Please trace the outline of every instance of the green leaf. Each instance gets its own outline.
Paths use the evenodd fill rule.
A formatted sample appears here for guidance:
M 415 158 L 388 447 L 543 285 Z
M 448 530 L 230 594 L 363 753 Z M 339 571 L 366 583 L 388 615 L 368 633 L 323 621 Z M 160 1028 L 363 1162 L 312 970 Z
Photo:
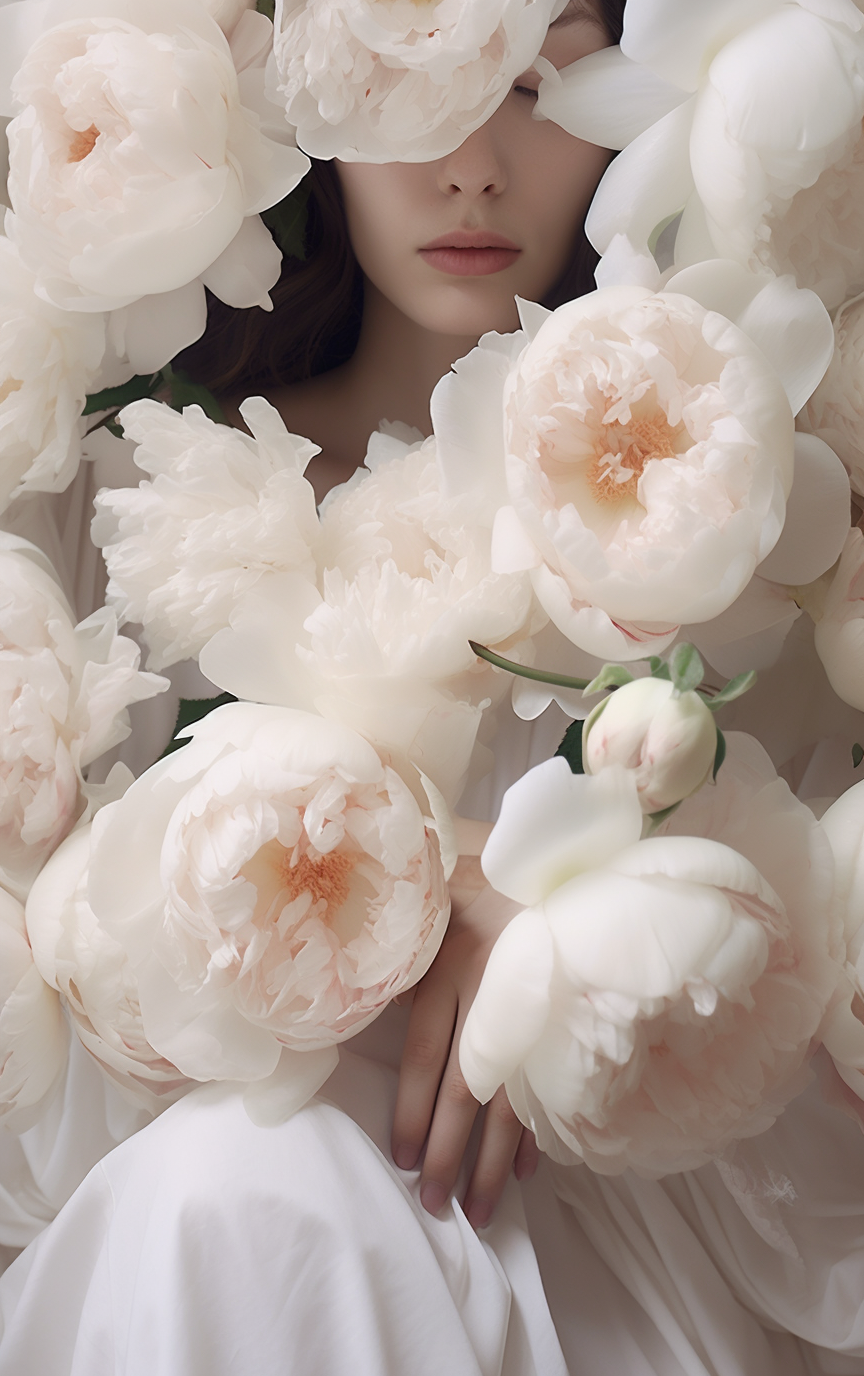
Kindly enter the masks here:
M 676 645 L 669 659 L 669 668 L 672 681 L 677 692 L 682 694 L 695 690 L 701 683 L 704 677 L 704 666 L 698 651 L 691 643 Z
M 542 670 L 537 670 L 505 658 L 474 641 L 468 641 L 469 645 L 473 653 L 483 660 L 516 676 L 530 680 L 573 690 L 584 690 L 587 686 L 587 680 L 569 677 Z
M 719 771 L 725 759 L 727 748 L 724 734 L 717 728 L 717 743 L 713 768 L 712 779 L 716 780 Z
M 163 371 L 170 396 L 170 406 L 180 412 L 185 406 L 198 405 L 210 419 L 218 423 L 227 424 L 227 420 L 217 399 L 206 387 L 193 381 L 184 370 L 175 370 L 169 363 Z
M 137 400 L 152 397 L 164 380 L 161 371 L 151 375 L 136 375 L 120 386 L 104 389 L 87 397 L 82 414 L 86 416 L 102 411 L 122 409 L 125 405 Z
M 730 702 L 735 700 L 751 689 L 757 681 L 757 675 L 755 671 L 748 671 L 738 675 L 728 682 L 725 687 L 712 697 L 705 697 L 706 704 L 711 711 L 715 711 Z
M 186 739 L 177 739 L 178 733 L 187 727 L 203 719 L 212 711 L 225 704 L 237 701 L 236 697 L 226 692 L 213 698 L 201 699 L 180 699 L 173 737 L 159 758 L 163 758 L 184 746 L 188 743 Z
M 271 22 L 275 22 L 275 0 L 258 0 L 255 7 L 257 12 L 266 16 Z
M 261 217 L 283 254 L 288 257 L 306 261 L 305 237 L 308 215 L 308 201 L 311 188 L 305 179 L 281 201 L 274 206 L 262 212 Z
M 857 769 L 864 760 L 864 747 L 859 743 L 855 743 L 852 748 L 852 758 L 853 768 Z
M 564 757 L 574 774 L 584 774 L 582 747 L 583 729 L 583 722 L 578 720 L 571 723 L 554 755 Z
M 597 692 L 603 691 L 608 688 L 617 688 L 633 682 L 633 675 L 623 666 L 607 664 L 595 678 L 583 689 L 583 695 L 587 697 Z
M 652 656 L 647 659 L 651 676 L 655 678 L 667 681 L 671 681 L 671 675 L 668 664 L 658 656 Z

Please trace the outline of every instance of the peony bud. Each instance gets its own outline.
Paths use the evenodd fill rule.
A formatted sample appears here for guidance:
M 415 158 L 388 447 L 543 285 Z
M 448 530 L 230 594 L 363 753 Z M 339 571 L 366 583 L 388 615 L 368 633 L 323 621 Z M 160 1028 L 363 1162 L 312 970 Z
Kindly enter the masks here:
M 618 689 L 586 720 L 583 737 L 583 762 L 586 773 L 594 774 L 615 763 L 633 772 L 643 813 L 652 814 L 673 806 L 699 789 L 711 773 L 717 749 L 717 730 L 710 710 L 696 691 L 677 692 L 672 682 L 651 677 L 631 682 Z

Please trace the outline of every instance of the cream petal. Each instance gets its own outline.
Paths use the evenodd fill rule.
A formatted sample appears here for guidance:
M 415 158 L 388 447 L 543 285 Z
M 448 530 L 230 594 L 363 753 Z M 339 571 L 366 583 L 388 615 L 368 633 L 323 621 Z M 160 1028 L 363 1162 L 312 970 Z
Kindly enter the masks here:
M 226 304 L 235 308 L 262 307 L 269 310 L 273 308 L 268 293 L 278 280 L 282 263 L 282 255 L 273 238 L 259 217 L 255 215 L 244 218 L 238 231 L 229 244 L 201 275 L 202 284 Z
M 276 1126 L 286 1121 L 309 1101 L 325 1084 L 337 1067 L 339 1060 L 339 1050 L 335 1046 L 316 1050 L 299 1051 L 283 1047 L 277 1067 L 270 1075 L 247 1086 L 244 1093 L 244 1105 L 251 1121 L 261 1127 Z
M 611 767 L 596 776 L 574 775 L 564 758 L 555 757 L 532 769 L 504 793 L 500 813 L 480 860 L 485 875 L 496 890 L 529 907 L 543 901 L 556 887 L 580 871 L 598 865 L 635 840 L 641 835 L 642 815 L 633 781 L 626 771 Z
M 693 106 L 692 98 L 670 112 L 631 143 L 613 160 L 599 185 L 586 220 L 586 231 L 590 240 L 601 254 L 606 251 L 615 235 L 621 233 L 627 235 L 638 249 L 646 249 L 655 229 L 682 210 L 692 193 L 693 180 L 690 168 L 689 145 Z
M 245 598 L 232 617 L 232 626 L 217 633 L 204 647 L 199 657 L 200 669 L 212 682 L 241 699 L 305 708 L 312 707 L 312 688 L 308 674 L 294 651 L 301 637 L 303 622 L 322 602 L 313 584 L 299 575 L 269 575 Z
M 681 270 L 665 283 L 664 292 L 679 292 L 692 297 L 704 307 L 728 318 L 762 350 L 781 380 L 794 416 L 802 408 L 824 375 L 834 351 L 834 334 L 830 316 L 815 292 L 798 289 L 792 277 L 777 278 L 767 273 L 757 274 L 739 264 L 723 259 L 713 259 Z
M 628 59 L 619 48 L 609 47 L 587 56 L 559 72 L 550 73 L 540 84 L 536 109 L 540 115 L 558 124 L 572 135 L 602 147 L 619 150 L 625 147 L 654 123 L 687 99 L 687 92 L 663 79 L 648 68 Z
M 136 374 L 147 375 L 155 373 L 185 348 L 201 337 L 206 329 L 207 311 L 204 287 L 200 279 L 196 279 L 172 291 L 143 297 L 108 317 L 108 330 L 118 352 L 126 358 L 129 368 Z
M 250 1023 L 219 993 L 200 988 L 193 993 L 179 989 L 157 958 L 152 957 L 138 971 L 139 997 L 144 1030 L 148 1041 L 158 1053 L 176 1065 L 183 1075 L 196 1080 L 260 1080 L 272 1074 L 279 1063 L 281 1047 L 270 1031 Z
M 851 493 L 848 476 L 842 462 L 828 445 L 814 436 L 797 433 L 795 439 L 795 475 L 787 506 L 783 532 L 777 544 L 757 570 L 759 576 L 777 583 L 802 586 L 823 575 L 839 559 L 848 533 Z
M 821 825 L 831 846 L 835 863 L 835 893 L 844 923 L 847 943 L 859 932 L 864 912 L 860 897 L 864 891 L 864 796 L 864 781 L 847 790 L 822 816 Z
M 764 579 L 756 574 L 740 595 L 723 613 L 709 621 L 681 629 L 681 641 L 693 643 L 706 661 L 727 678 L 752 670 L 761 671 L 773 665 L 778 658 L 791 628 L 802 612 L 787 588 Z
M 443 492 L 447 496 L 479 491 L 484 494 L 491 518 L 498 506 L 507 501 L 504 467 L 504 447 L 502 402 L 504 386 L 510 367 L 526 343 L 525 335 L 519 332 L 512 335 L 486 334 L 477 348 L 453 364 L 452 370 L 439 381 L 431 396 L 430 409 L 437 446 L 436 452 Z
M 528 909 L 514 917 L 498 939 L 489 956 L 480 985 L 465 1022 L 459 1044 L 459 1064 L 469 1089 L 481 1103 L 487 1103 L 503 1081 L 514 1072 L 541 1036 L 550 1011 L 550 991 L 555 951 L 543 912 Z
M 636 0 L 630 0 L 625 16 L 621 47 L 623 52 L 635 62 L 643 64 L 662 77 L 688 91 L 695 91 L 703 77 L 706 63 L 712 54 L 738 32 L 748 28 L 762 17 L 781 7 L 783 0 Z

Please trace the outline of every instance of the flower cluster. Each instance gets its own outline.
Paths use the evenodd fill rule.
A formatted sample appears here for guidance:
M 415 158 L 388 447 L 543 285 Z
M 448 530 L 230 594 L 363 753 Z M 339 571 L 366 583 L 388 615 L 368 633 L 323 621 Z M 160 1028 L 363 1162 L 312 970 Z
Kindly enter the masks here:
M 806 653 L 820 674 L 814 700 L 864 709 L 862 305 L 864 282 L 864 17 L 855 1 L 628 0 L 623 40 L 558 73 L 539 53 L 563 0 L 277 0 L 273 23 L 247 0 L 48 0 L 38 7 L 0 6 L 0 39 L 14 77 L 0 104 L 9 121 L 8 211 L 0 247 L 0 510 L 12 524 L 76 476 L 86 414 L 123 437 L 143 480 L 100 492 L 92 533 L 108 567 L 107 605 L 80 622 L 39 550 L 0 534 L 0 936 L 7 956 L 0 998 L 0 1117 L 29 1124 L 59 1083 L 70 1029 L 121 1092 L 154 1114 L 199 1080 L 238 1082 L 257 1121 L 281 1119 L 318 1090 L 349 1039 L 429 968 L 448 921 L 454 806 L 488 760 L 483 719 L 501 707 L 513 667 L 535 676 L 513 692 L 517 712 L 535 717 L 553 697 L 586 721 L 579 750 L 531 771 L 510 791 L 482 861 L 492 884 L 525 907 L 497 943 L 461 1042 L 462 1069 L 479 1098 L 504 1085 L 522 1120 L 556 1159 L 655 1174 L 692 1167 L 768 1126 L 800 1087 L 820 1037 L 854 1090 L 859 1072 L 860 931 L 850 898 L 860 789 L 828 813 L 846 930 L 835 921 L 829 841 L 752 740 L 733 736 L 728 760 L 710 710 L 738 695 L 702 693 L 683 668 L 696 644 L 716 677 Z M 430 437 L 386 424 L 369 442 L 365 465 L 318 507 L 305 469 L 319 450 L 258 396 L 240 404 L 243 429 L 161 400 L 171 360 L 206 329 L 208 292 L 235 309 L 268 309 L 282 254 L 261 216 L 294 191 L 315 157 L 377 163 L 439 160 L 487 120 L 532 62 L 542 77 L 537 114 L 620 154 L 602 180 L 586 228 L 601 255 L 597 290 L 553 310 L 521 300 L 519 331 L 486 334 L 435 388 Z M 161 690 L 117 622 L 137 624 L 154 670 L 192 659 L 233 701 L 211 712 L 140 778 L 91 782 L 89 767 L 127 732 L 126 707 Z

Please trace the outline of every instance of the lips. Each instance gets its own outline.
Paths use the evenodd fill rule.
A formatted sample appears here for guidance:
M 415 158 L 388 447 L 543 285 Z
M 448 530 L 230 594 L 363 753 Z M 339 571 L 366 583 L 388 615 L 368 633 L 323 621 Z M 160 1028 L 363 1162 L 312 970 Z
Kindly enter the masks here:
M 419 250 L 420 255 L 428 265 L 446 275 L 459 276 L 477 276 L 493 274 L 504 270 L 515 263 L 522 250 L 503 236 L 494 232 L 481 230 L 471 231 L 456 230 L 437 238 Z

